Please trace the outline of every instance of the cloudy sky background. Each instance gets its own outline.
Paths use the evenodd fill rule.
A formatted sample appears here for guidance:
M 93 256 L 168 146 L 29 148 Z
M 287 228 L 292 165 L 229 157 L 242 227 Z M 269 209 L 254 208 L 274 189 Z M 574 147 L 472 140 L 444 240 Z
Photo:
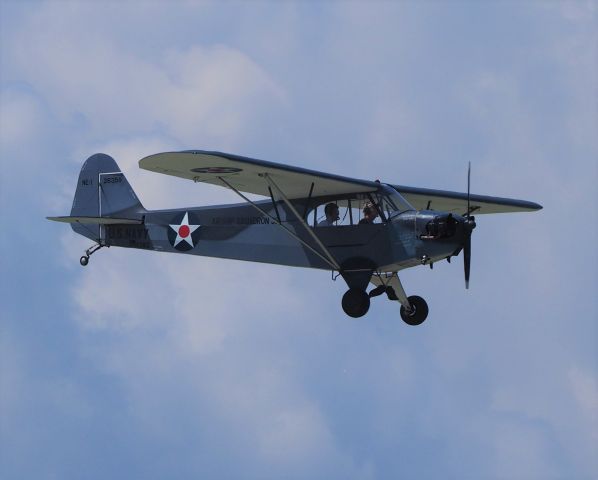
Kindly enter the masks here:
M 1 2 L 0 7 L 0 206 L 1 210 L 0 473 L 3 478 L 409 478 L 584 479 L 598 476 L 597 227 L 597 16 L 595 2 L 395 2 L 381 3 Z M 539 213 L 479 217 L 474 237 L 471 290 L 465 292 L 461 261 L 407 271 L 401 275 L 407 292 L 427 298 L 431 315 L 422 327 L 410 328 L 401 321 L 397 305 L 378 297 L 364 319 L 346 318 L 339 305 L 345 285 L 322 272 L 112 248 L 99 251 L 84 270 L 77 261 L 90 242 L 44 216 L 68 214 L 80 166 L 89 155 L 100 151 L 115 157 L 147 209 L 237 202 L 229 191 L 138 170 L 137 161 L 149 153 L 192 148 L 213 149 L 351 176 L 440 189 L 465 190 L 467 162 L 472 161 L 472 192 L 533 200 L 545 206 Z

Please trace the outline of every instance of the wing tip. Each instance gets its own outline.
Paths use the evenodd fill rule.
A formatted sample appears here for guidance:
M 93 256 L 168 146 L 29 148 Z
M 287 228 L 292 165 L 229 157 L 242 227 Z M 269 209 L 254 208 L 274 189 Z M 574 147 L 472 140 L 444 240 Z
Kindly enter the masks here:
M 543 209 L 543 206 L 535 202 L 528 201 L 524 201 L 520 200 L 521 206 L 523 208 L 525 208 L 530 211 L 538 211 Z

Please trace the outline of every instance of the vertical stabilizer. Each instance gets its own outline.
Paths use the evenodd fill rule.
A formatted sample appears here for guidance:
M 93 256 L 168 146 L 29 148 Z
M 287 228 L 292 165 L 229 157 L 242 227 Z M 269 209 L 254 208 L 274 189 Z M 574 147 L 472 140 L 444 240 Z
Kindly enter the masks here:
M 113 158 L 107 155 L 99 153 L 88 158 L 81 169 L 71 211 L 71 217 L 111 217 L 140 219 L 146 211 Z M 99 242 L 102 234 L 102 225 L 71 223 L 73 230 L 78 233 Z

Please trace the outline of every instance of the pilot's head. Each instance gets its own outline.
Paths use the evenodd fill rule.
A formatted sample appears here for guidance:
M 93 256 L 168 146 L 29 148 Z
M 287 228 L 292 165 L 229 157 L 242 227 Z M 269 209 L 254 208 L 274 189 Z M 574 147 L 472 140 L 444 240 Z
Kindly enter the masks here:
M 338 206 L 334 203 L 330 202 L 332 203 L 328 203 L 325 207 L 325 214 L 327 219 L 333 221 L 335 221 L 339 219 L 339 210 Z
M 377 209 L 370 203 L 369 203 L 364 206 L 363 210 L 363 214 L 365 219 L 370 222 L 373 222 L 378 215 Z

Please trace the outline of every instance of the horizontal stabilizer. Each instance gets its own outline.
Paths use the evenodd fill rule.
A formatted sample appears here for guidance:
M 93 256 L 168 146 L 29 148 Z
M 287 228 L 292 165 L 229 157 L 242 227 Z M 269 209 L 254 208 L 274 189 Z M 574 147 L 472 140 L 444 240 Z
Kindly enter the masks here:
M 45 217 L 49 220 L 66 223 L 94 224 L 98 225 L 100 224 L 104 225 L 123 224 L 141 224 L 144 222 L 139 219 L 122 218 L 100 217 L 72 216 L 60 216 L 58 217 Z

